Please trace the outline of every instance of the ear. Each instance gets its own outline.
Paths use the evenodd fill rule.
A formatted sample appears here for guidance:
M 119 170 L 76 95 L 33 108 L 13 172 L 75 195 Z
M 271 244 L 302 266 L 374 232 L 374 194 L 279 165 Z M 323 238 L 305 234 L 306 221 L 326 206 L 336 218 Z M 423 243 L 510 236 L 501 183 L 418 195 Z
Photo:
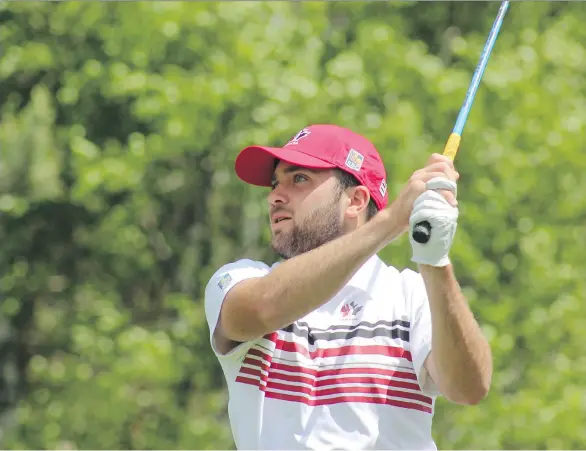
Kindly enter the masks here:
M 348 218 L 358 218 L 362 213 L 366 211 L 370 200 L 370 194 L 368 190 L 365 186 L 357 186 L 346 189 L 346 194 L 348 198 L 348 202 L 345 214 Z

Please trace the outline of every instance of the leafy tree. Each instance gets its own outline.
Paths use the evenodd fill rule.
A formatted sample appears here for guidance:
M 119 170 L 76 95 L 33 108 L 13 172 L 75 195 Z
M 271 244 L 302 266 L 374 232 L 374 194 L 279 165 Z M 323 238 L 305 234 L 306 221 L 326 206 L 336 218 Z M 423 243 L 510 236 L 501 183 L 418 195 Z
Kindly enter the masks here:
M 0 357 L 2 390 L 1 439 L 4 448 L 134 449 L 212 449 L 233 447 L 227 416 L 223 375 L 210 350 L 202 303 L 203 287 L 214 270 L 226 262 L 244 256 L 272 261 L 263 189 L 245 186 L 232 174 L 236 152 L 250 143 L 282 144 L 307 123 L 337 123 L 369 136 L 386 160 L 391 197 L 432 152 L 440 152 L 451 129 L 499 4 L 462 2 L 324 3 L 239 2 L 35 3 L 0 3 L 0 169 L 1 251 Z M 586 166 L 581 139 L 586 121 L 584 8 L 572 3 L 512 3 L 467 124 L 458 160 L 461 218 L 453 255 L 456 272 L 492 345 L 496 370 L 490 395 L 478 407 L 458 407 L 439 399 L 434 431 L 439 448 L 581 448 L 586 444 L 582 388 L 586 366 L 582 345 L 586 336 L 581 308 L 586 290 L 584 250 L 586 246 Z M 380 253 L 384 261 L 399 267 L 412 266 L 408 241 L 402 238 Z

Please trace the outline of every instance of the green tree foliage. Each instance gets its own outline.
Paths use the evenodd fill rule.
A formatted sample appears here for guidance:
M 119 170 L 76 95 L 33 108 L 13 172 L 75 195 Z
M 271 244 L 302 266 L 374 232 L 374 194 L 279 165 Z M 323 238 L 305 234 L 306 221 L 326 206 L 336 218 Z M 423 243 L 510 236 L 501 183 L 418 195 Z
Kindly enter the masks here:
M 367 135 L 379 147 L 387 166 L 391 196 L 432 152 L 442 152 L 499 4 L 495 3 L 379 2 L 367 3 L 232 2 L 38 3 L 0 4 L 0 128 L 1 294 L 0 315 L 2 383 L 1 440 L 3 448 L 160 449 L 208 449 L 233 447 L 226 411 L 226 394 L 221 370 L 210 351 L 202 304 L 203 289 L 212 272 L 226 262 L 245 256 L 270 261 L 264 190 L 242 185 L 233 174 L 233 160 L 241 147 L 254 143 L 281 144 L 308 123 L 337 123 Z M 512 3 L 468 122 L 458 159 L 461 220 L 452 257 L 459 277 L 496 356 L 493 388 L 488 398 L 477 407 L 458 407 L 439 399 L 433 434 L 441 448 L 585 448 L 586 331 L 583 304 L 586 298 L 586 162 L 582 138 L 585 132 L 586 11 L 580 4 Z M 411 266 L 408 241 L 403 238 L 380 253 L 385 261 L 399 267 Z

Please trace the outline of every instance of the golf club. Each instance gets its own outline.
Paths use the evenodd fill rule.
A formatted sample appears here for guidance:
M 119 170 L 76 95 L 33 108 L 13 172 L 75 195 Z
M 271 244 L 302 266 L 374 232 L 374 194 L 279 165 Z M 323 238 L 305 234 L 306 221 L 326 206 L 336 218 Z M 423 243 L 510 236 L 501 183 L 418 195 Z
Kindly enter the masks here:
M 502 24 L 505 15 L 509 5 L 509 0 L 502 2 L 485 45 L 471 82 L 468 88 L 464 102 L 461 108 L 452 132 L 449 137 L 445 146 L 443 154 L 453 160 L 459 148 L 461 137 L 479 85 Z M 431 224 L 427 221 L 423 221 L 416 224 L 413 229 L 412 236 L 415 241 L 421 244 L 427 243 L 431 237 Z

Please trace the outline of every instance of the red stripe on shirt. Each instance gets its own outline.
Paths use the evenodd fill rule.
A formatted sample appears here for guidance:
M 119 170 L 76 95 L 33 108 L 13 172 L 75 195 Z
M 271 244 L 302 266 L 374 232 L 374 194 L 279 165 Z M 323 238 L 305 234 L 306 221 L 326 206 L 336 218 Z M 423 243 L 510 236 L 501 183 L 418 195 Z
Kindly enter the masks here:
M 317 388 L 318 387 L 334 386 L 341 384 L 375 384 L 420 391 L 419 385 L 411 382 L 402 381 L 394 379 L 374 377 L 367 376 L 363 377 L 338 377 L 325 379 L 321 378 L 321 374 L 316 378 L 299 375 L 294 375 L 271 372 L 269 379 L 286 381 L 287 382 L 298 382 L 307 384 Z M 367 374 L 366 369 L 363 373 Z
M 350 345 L 338 347 L 317 349 L 314 351 L 310 351 L 305 347 L 299 343 L 283 340 L 283 345 L 281 348 L 283 351 L 299 353 L 310 359 L 345 356 L 354 354 L 357 355 L 380 355 L 390 357 L 394 357 L 403 358 L 409 361 L 412 361 L 411 353 L 400 347 L 395 346 L 373 345 Z
M 286 374 L 274 372 L 270 372 L 268 379 L 279 380 L 290 382 L 301 382 L 316 387 L 334 386 L 340 384 L 375 384 L 420 391 L 419 385 L 414 383 L 393 379 L 370 376 L 368 367 L 358 371 L 353 370 L 351 373 L 359 373 L 368 376 L 356 377 L 338 377 L 323 379 L 324 373 L 315 371 L 313 377 L 303 375 L 302 371 L 297 374 Z M 254 359 L 245 359 L 244 363 L 247 363 L 256 368 L 244 367 L 241 368 L 240 373 L 260 377 L 267 383 L 265 375 L 261 373 L 261 369 L 267 372 L 269 371 L 269 366 Z M 345 368 L 333 371 L 327 371 L 331 374 L 348 374 Z M 410 373 L 387 371 L 387 374 L 397 377 Z M 293 370 L 296 368 L 287 364 L 288 370 Z M 299 366 L 297 370 L 308 370 Z M 274 370 L 276 365 L 271 365 Z
M 272 362 L 272 358 L 264 353 L 261 357 L 265 361 L 255 358 L 249 357 L 250 353 L 243 359 L 241 368 L 243 368 L 245 364 L 252 366 L 256 368 L 260 368 L 268 372 L 270 368 L 275 368 L 276 363 Z M 269 366 L 268 362 L 271 362 Z M 254 354 L 255 356 L 258 354 Z
M 326 370 L 316 370 L 299 366 L 278 363 L 274 362 L 269 365 L 263 361 L 271 362 L 272 358 L 266 354 L 261 352 L 255 352 L 254 355 L 262 358 L 264 361 L 246 356 L 242 364 L 247 364 L 261 369 L 268 372 L 271 369 L 285 371 L 298 374 L 292 375 L 280 375 L 279 378 L 293 381 L 297 380 L 304 381 L 308 380 L 310 384 L 314 380 L 309 378 L 319 378 L 327 376 L 352 375 L 364 375 L 362 374 L 385 376 L 407 379 L 417 381 L 417 377 L 414 373 L 410 373 L 403 371 L 390 370 L 377 368 L 342 368 Z
M 420 405 L 420 404 L 386 398 L 382 398 L 363 396 L 358 396 L 344 395 L 333 398 L 327 398 L 309 399 L 302 396 L 285 394 L 272 392 L 265 392 L 265 397 L 293 402 L 297 402 L 312 406 L 330 405 L 332 404 L 353 402 L 375 404 L 391 405 L 392 406 L 420 411 L 432 414 L 431 407 Z
M 266 360 L 268 360 L 269 356 L 270 355 L 256 348 L 253 348 L 248 351 L 247 356 L 253 356 L 260 357 Z
M 264 386 L 275 389 L 297 393 L 302 393 L 319 397 L 334 394 L 377 394 L 417 400 L 427 403 L 431 406 L 432 402 L 431 398 L 422 394 L 418 386 L 410 383 L 373 377 L 323 379 L 317 381 L 299 376 L 291 376 L 275 373 L 268 375 L 262 374 L 260 368 L 255 369 L 244 367 L 235 381 L 257 386 L 264 390 Z M 394 388 L 402 388 L 417 391 L 417 394 L 393 389 Z M 310 387 L 299 385 L 292 385 L 286 382 L 304 382 Z M 348 388 L 340 384 L 354 384 Z M 371 386 L 375 384 L 384 386 L 380 387 Z M 265 384 L 260 384 L 261 379 Z
M 328 369 L 318 370 L 295 365 L 272 362 L 272 353 L 268 354 L 256 346 L 249 351 L 243 362 L 249 367 L 242 366 L 236 382 L 255 386 L 271 398 L 299 402 L 312 406 L 325 405 L 346 402 L 357 402 L 392 405 L 431 413 L 432 398 L 423 395 L 417 383 L 381 377 L 402 378 L 417 382 L 417 376 L 413 373 L 388 369 L 363 367 Z M 275 343 L 275 350 L 298 353 L 310 359 L 354 355 L 377 355 L 402 358 L 412 362 L 411 353 L 400 347 L 379 345 L 348 345 L 335 348 L 324 348 L 311 351 L 299 343 L 279 339 L 275 332 L 264 337 Z M 281 393 L 267 392 L 266 387 L 291 392 Z M 428 407 L 420 405 L 407 400 L 417 400 L 427 403 Z M 292 385 L 287 382 L 300 382 L 311 386 Z M 411 389 L 419 393 L 412 393 L 394 389 Z M 308 399 L 298 393 L 312 395 L 315 399 Z M 271 370 L 286 371 L 293 374 L 282 374 Z M 403 401 L 388 398 L 389 396 L 406 399 Z M 344 387 L 339 384 L 355 384 L 350 387 Z M 373 387 L 368 384 L 384 385 L 384 387 Z M 373 394 L 382 395 L 382 397 L 367 396 Z M 323 398 L 329 395 L 340 395 L 330 398 Z M 329 379 L 322 379 L 326 376 L 336 376 Z M 349 375 L 351 377 L 339 377 Z
M 317 370 L 309 368 L 298 366 L 273 362 L 270 368 L 289 372 L 306 374 L 306 375 L 319 377 L 326 376 L 331 376 L 349 374 L 372 374 L 395 377 L 417 381 L 417 376 L 413 373 L 391 369 L 386 369 L 366 367 L 337 368 L 331 369 L 323 369 Z M 258 361 L 255 361 L 255 365 L 258 365 Z
M 265 390 L 269 388 L 289 390 L 290 385 L 276 384 L 270 381 L 268 386 L 260 385 L 258 378 L 253 378 L 238 376 L 236 382 L 254 386 L 265 393 L 265 397 L 286 401 L 295 402 L 299 402 L 309 406 L 330 405 L 345 402 L 353 402 L 386 405 L 432 413 L 431 403 L 431 399 L 421 395 L 391 390 L 379 389 L 375 387 L 352 387 L 334 391 L 323 390 L 319 397 L 314 397 L 313 400 L 300 395 L 285 393 L 278 393 Z M 415 403 L 393 399 L 389 399 L 388 396 L 392 396 L 405 399 L 416 399 L 430 404 L 427 406 Z M 353 393 L 353 391 L 360 392 L 367 394 L 381 394 L 386 397 L 370 397 Z M 340 396 L 329 398 L 323 398 L 323 396 L 339 392 Z M 305 388 L 301 392 L 311 391 L 311 389 Z M 363 390 L 356 390 L 358 388 Z
M 239 375 L 236 379 L 236 382 L 239 383 L 250 385 L 257 387 L 259 390 L 263 391 L 265 390 L 265 386 L 260 384 L 258 377 L 254 378 Z
M 245 375 L 250 375 L 255 376 L 260 378 L 262 373 L 261 372 L 260 368 L 256 368 L 242 367 L 240 371 L 240 374 Z
M 340 386 L 336 386 L 328 388 L 315 388 L 299 385 L 295 385 L 280 383 L 273 380 L 269 379 L 266 389 L 274 389 L 291 392 L 296 395 L 300 393 L 312 396 L 318 399 L 325 396 L 337 394 L 356 395 L 371 394 L 382 395 L 402 398 L 421 401 L 427 403 L 431 406 L 432 402 L 431 398 L 421 394 L 395 390 L 388 388 L 384 388 L 372 386 L 354 386 L 348 387 Z M 364 385 L 370 382 L 363 382 Z
M 391 379 L 379 377 L 373 377 L 368 373 L 375 373 L 368 368 L 358 369 L 342 369 L 323 371 L 316 371 L 290 365 L 286 365 L 274 364 L 270 366 L 258 360 L 247 358 L 243 362 L 256 368 L 242 367 L 240 373 L 245 374 L 254 375 L 262 378 L 266 383 L 267 379 L 260 371 L 261 369 L 268 373 L 270 368 L 277 369 L 282 366 L 286 366 L 289 372 L 297 372 L 297 374 L 287 374 L 279 373 L 274 371 L 270 372 L 269 379 L 281 380 L 289 382 L 301 382 L 316 387 L 321 387 L 340 384 L 375 384 L 420 391 L 419 385 L 415 383 L 392 379 L 394 377 L 408 377 L 409 379 L 416 378 L 413 374 L 396 371 L 384 370 L 383 374 L 391 377 Z M 362 377 L 336 377 L 323 379 L 324 376 L 337 375 L 343 375 L 345 374 L 362 374 Z M 304 375 L 305 372 L 311 372 L 311 375 Z

